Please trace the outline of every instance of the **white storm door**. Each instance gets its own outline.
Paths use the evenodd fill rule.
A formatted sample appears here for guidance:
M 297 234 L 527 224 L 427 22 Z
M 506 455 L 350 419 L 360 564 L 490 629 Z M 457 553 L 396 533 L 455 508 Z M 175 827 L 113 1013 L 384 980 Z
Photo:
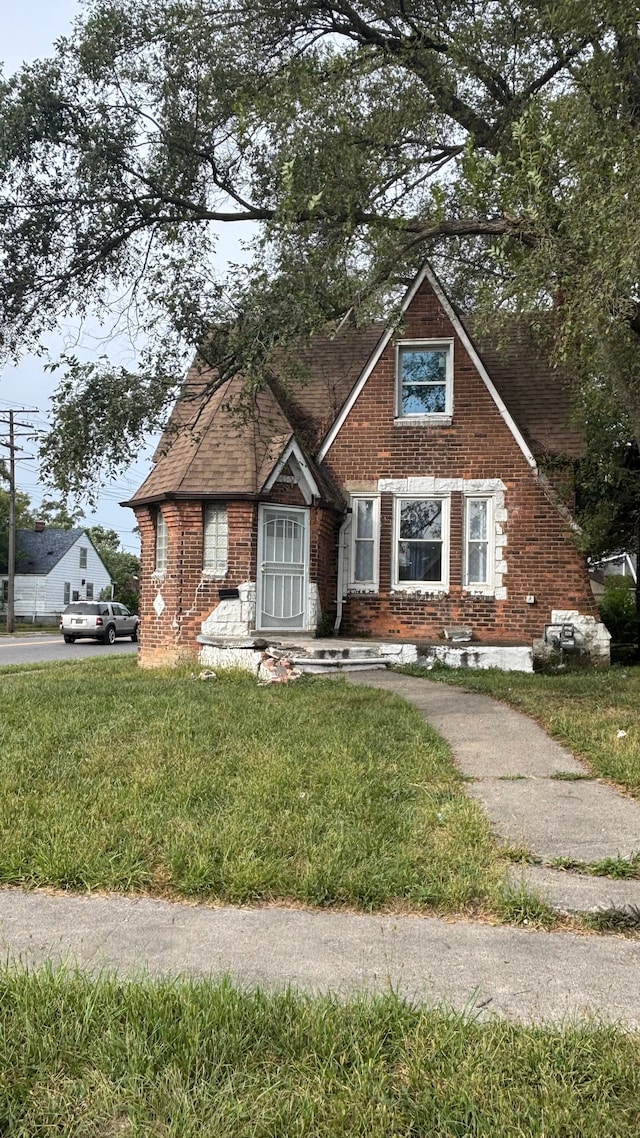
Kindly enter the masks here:
M 304 629 L 306 625 L 306 609 L 309 554 L 308 511 L 302 508 L 288 508 L 273 506 L 261 506 L 259 516 L 258 566 L 257 599 L 258 629 Z

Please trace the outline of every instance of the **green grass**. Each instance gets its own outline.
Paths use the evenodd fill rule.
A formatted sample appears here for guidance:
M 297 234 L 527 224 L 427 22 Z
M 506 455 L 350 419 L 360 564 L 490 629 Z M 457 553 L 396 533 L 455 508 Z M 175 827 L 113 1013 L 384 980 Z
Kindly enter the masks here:
M 637 1037 L 608 1026 L 522 1027 L 498 1020 L 482 1025 L 468 1015 L 412 1009 L 391 995 L 341 1004 L 334 999 L 238 992 L 225 982 L 150 981 L 120 982 L 105 975 L 94 982 L 78 974 L 44 969 L 34 973 L 4 971 L 0 976 L 0 1132 L 8 1138 L 113 1138 L 124 1135 L 164 1138 L 283 1138 L 298 1135 L 314 1138 L 388 1138 L 394 1136 L 441 1138 L 636 1138 L 640 1124 L 640 1043 Z
M 597 776 L 612 780 L 635 794 L 640 794 L 640 667 L 593 670 L 582 669 L 554 675 L 504 672 L 493 669 L 475 672 L 438 668 L 428 673 L 412 667 L 402 670 L 491 695 L 534 717 L 549 733 L 578 755 L 586 759 Z M 622 738 L 617 735 L 619 731 L 627 732 Z
M 640 852 L 628 859 L 613 857 L 606 858 L 599 861 L 590 863 L 568 858 L 561 858 L 555 859 L 550 863 L 552 866 L 593 876 L 602 876 L 620 880 L 627 879 L 640 879 Z
M 315 906 L 346 905 L 365 909 L 423 907 L 441 911 L 504 910 L 502 886 L 507 858 L 499 856 L 481 808 L 467 797 L 447 747 L 415 710 L 388 694 L 325 679 L 259 688 L 252 678 L 235 674 L 209 683 L 193 682 L 185 671 L 144 671 L 131 658 L 42 667 L 3 675 L 0 732 L 0 884 L 131 891 L 237 903 L 290 899 Z

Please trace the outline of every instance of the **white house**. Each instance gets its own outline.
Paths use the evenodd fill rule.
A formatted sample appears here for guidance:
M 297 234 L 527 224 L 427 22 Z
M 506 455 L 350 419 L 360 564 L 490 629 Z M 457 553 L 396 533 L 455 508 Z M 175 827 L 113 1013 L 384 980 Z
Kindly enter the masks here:
M 25 621 L 47 621 L 56 619 L 66 604 L 72 601 L 98 599 L 105 589 L 110 590 L 112 584 L 110 575 L 87 533 L 82 529 L 64 530 L 43 527 L 39 523 L 34 530 L 17 530 L 14 596 L 16 618 Z M 0 603 L 6 608 L 8 581 L 5 564 L 0 569 Z

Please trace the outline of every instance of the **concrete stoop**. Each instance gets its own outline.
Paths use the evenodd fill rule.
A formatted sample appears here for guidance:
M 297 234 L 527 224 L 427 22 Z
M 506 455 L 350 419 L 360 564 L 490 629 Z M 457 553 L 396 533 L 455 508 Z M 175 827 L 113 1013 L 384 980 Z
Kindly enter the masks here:
M 199 662 L 205 667 L 214 669 L 239 668 L 258 675 L 265 653 L 278 658 L 287 659 L 295 669 L 306 674 L 324 674 L 345 671 L 362 671 L 416 663 L 428 669 L 438 662 L 454 667 L 477 669 L 496 667 L 505 670 L 529 672 L 533 670 L 532 648 L 524 645 L 505 645 L 438 643 L 429 644 L 338 638 L 317 639 L 306 635 L 267 634 L 263 633 L 244 638 L 216 637 L 202 634 L 197 638 L 200 645 Z

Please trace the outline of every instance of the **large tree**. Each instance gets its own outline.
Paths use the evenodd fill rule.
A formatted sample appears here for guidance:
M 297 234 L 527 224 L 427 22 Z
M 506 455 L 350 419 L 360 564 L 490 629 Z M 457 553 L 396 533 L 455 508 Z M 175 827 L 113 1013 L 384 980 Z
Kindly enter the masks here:
M 135 369 L 65 359 L 54 428 L 45 449 L 49 470 L 63 490 L 76 489 L 129 457 L 147 431 L 161 421 L 188 356 L 196 345 L 222 378 L 241 367 L 249 384 L 263 381 L 271 350 L 350 313 L 362 320 L 396 295 L 426 257 L 433 260 L 460 302 L 505 311 L 555 308 L 555 352 L 585 377 L 597 375 L 623 405 L 636 439 L 640 440 L 640 53 L 638 5 L 621 0 L 90 0 L 84 16 L 51 59 L 25 68 L 0 88 L 0 300 L 5 350 L 14 353 L 37 345 L 63 314 L 99 315 L 107 327 L 133 327 L 139 350 Z M 252 224 L 249 261 L 221 276 L 215 260 L 220 230 L 243 222 Z

